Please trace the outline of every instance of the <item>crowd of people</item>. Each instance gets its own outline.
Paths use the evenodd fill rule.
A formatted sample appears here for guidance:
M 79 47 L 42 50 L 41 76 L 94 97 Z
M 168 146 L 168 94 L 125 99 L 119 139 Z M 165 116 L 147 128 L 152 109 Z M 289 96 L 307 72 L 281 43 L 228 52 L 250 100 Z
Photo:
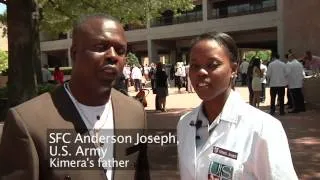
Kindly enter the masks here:
M 51 73 L 49 69 L 47 64 L 45 64 L 42 69 L 42 83 L 47 83 L 60 84 L 60 85 L 64 83 L 64 75 L 63 71 L 61 71 L 59 66 L 56 66 L 54 69 L 53 73 Z
M 290 49 L 286 55 L 285 53 L 285 59 L 281 60 L 279 55 L 275 55 L 270 62 L 262 61 L 257 57 L 253 57 L 250 61 L 244 59 L 241 63 L 238 71 L 240 75 L 242 85 L 247 85 L 249 90 L 249 103 L 254 106 L 259 108 L 259 104 L 265 102 L 265 89 L 267 85 L 270 87 L 270 114 L 274 115 L 277 104 L 280 108 L 280 115 L 285 115 L 285 109 L 284 98 L 287 93 L 287 104 L 289 113 L 297 113 L 305 111 L 305 106 L 303 93 L 302 91 L 304 78 L 306 77 L 306 71 L 311 71 L 311 74 L 315 76 L 319 76 L 320 61 L 320 57 L 312 55 L 310 51 L 306 51 L 305 56 L 301 58 L 297 58 L 293 52 Z
M 168 89 L 170 85 L 170 81 L 174 82 L 174 86 L 178 88 L 178 93 L 182 93 L 182 88 L 185 88 L 186 92 L 191 93 L 195 93 L 191 83 L 189 75 L 189 65 L 186 65 L 182 62 L 178 62 L 174 65 L 172 65 L 168 68 L 165 64 L 158 62 L 157 64 L 153 63 L 144 66 L 138 65 L 133 65 L 131 66 L 127 64 L 124 67 L 123 72 L 118 81 L 115 88 L 128 95 L 129 87 L 134 86 L 135 92 L 139 92 L 151 88 L 153 94 L 156 94 L 155 107 L 155 111 L 166 111 L 166 98 L 169 94 Z

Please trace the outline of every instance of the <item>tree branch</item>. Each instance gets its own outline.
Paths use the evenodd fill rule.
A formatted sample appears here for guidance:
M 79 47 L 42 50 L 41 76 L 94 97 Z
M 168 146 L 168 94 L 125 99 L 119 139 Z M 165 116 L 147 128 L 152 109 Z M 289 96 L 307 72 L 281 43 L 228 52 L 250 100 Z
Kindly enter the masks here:
M 7 5 L 7 0 L 0 0 L 0 3 Z
M 88 6 L 92 8 L 96 8 L 97 7 L 92 4 L 88 2 L 84 1 L 83 2 L 85 6 Z
M 60 8 L 61 7 L 56 7 L 56 4 L 51 0 L 49 0 L 49 1 L 53 8 L 55 8 L 55 10 L 56 10 L 61 13 L 61 14 L 65 16 L 70 17 L 70 14 L 69 14 L 65 11 Z

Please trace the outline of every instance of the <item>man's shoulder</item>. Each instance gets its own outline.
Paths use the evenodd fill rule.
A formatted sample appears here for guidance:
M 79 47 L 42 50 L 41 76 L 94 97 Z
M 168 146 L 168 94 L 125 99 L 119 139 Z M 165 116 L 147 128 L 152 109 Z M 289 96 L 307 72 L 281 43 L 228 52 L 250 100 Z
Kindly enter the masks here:
M 132 97 L 125 95 L 119 91 L 113 88 L 111 92 L 111 97 L 114 101 L 121 102 L 124 106 L 128 106 L 133 107 L 143 108 L 142 104 L 137 100 Z
M 52 102 L 52 99 L 50 94 L 48 93 L 44 93 L 29 100 L 18 105 L 14 107 L 13 108 L 13 109 L 18 110 L 29 109 L 34 107 L 45 108 L 47 107 L 48 102 Z

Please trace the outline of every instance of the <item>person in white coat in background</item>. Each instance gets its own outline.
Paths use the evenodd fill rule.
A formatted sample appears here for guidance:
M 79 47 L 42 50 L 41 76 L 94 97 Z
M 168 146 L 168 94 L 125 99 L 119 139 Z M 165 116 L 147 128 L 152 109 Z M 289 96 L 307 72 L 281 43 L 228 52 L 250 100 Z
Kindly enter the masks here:
M 264 180 L 282 179 L 287 180 L 294 180 L 298 179 L 293 166 L 287 138 L 280 121 L 269 115 L 251 106 L 241 99 L 240 95 L 231 89 L 231 83 L 237 72 L 237 56 L 238 50 L 234 41 L 229 35 L 222 33 L 216 33 L 212 34 L 205 34 L 195 39 L 191 46 L 190 59 L 190 76 L 191 82 L 198 96 L 202 99 L 202 103 L 191 112 L 183 115 L 178 123 L 177 129 L 178 143 L 178 155 L 181 180 L 231 179 L 236 180 L 240 179 L 249 180 L 255 179 Z

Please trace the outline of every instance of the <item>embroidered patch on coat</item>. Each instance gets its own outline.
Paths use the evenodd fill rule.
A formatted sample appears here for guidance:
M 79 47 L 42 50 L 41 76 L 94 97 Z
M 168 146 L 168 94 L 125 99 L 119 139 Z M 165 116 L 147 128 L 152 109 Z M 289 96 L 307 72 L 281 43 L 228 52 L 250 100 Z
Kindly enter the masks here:
M 208 179 L 209 180 L 232 180 L 234 168 L 231 166 L 226 165 L 213 161 L 212 161 L 209 166 Z

